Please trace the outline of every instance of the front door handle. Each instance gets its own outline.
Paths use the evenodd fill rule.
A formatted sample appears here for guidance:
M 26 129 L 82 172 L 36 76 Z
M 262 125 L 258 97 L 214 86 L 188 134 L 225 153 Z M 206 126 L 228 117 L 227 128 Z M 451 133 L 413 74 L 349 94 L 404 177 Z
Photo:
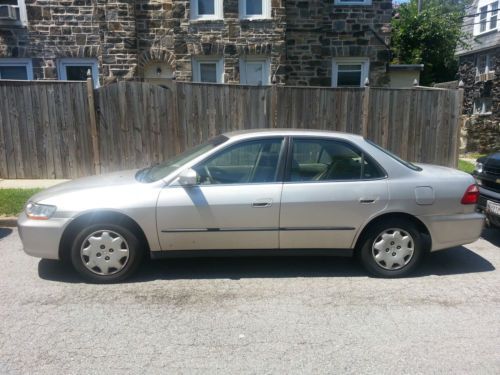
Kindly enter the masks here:
M 361 204 L 371 204 L 375 202 L 375 199 L 371 198 L 360 198 L 359 201 Z
M 260 208 L 267 207 L 271 207 L 272 205 L 272 199 L 261 199 L 252 203 L 252 207 Z

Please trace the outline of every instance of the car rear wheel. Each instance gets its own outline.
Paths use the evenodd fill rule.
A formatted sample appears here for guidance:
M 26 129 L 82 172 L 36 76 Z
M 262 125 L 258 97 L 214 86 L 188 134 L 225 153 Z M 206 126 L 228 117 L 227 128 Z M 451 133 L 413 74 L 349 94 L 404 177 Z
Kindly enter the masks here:
M 137 235 L 127 228 L 111 223 L 100 223 L 82 229 L 76 236 L 71 249 L 71 261 L 76 271 L 88 281 L 96 283 L 109 283 L 121 281 L 132 275 L 138 267 L 142 260 L 143 256 L 143 250 Z
M 418 264 L 423 252 L 423 244 L 421 235 L 414 225 L 411 221 L 398 219 L 399 220 L 387 220 L 377 224 L 370 228 L 362 243 L 360 254 L 361 261 L 365 268 L 371 273 L 376 276 L 383 277 L 397 277 L 406 276 L 412 272 Z

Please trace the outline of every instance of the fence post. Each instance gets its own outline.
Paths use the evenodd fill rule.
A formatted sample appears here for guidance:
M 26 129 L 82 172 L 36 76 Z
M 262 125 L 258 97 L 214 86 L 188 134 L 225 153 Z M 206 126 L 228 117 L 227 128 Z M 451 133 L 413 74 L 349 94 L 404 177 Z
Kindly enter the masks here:
M 369 111 L 370 107 L 370 85 L 369 80 L 367 77 L 364 83 L 364 85 L 363 106 L 362 107 L 362 136 L 367 138 L 368 134 Z
M 270 127 L 273 128 L 277 128 L 278 124 L 278 105 L 277 100 L 278 100 L 276 83 L 271 86 L 271 95 L 270 116 L 271 122 Z
M 457 168 L 458 164 L 458 160 L 460 155 L 461 137 L 462 128 L 464 124 L 463 108 L 464 98 L 464 82 L 460 79 L 458 86 L 458 93 L 456 113 L 457 119 L 457 128 L 455 154 L 455 156 L 453 160 L 455 164 L 454 167 Z
M 101 170 L 100 154 L 99 149 L 98 137 L 97 128 L 96 113 L 94 93 L 94 86 L 92 77 L 89 70 L 86 83 L 87 87 L 87 95 L 88 103 L 89 107 L 90 129 L 92 144 L 92 149 L 94 168 L 95 174 L 100 174 Z

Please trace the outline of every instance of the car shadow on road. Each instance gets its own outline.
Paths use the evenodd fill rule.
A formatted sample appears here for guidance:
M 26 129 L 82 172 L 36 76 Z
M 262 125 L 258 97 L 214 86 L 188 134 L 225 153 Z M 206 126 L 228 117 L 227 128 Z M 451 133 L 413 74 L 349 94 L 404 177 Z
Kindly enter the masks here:
M 484 228 L 483 232 L 481 237 L 493 245 L 497 247 L 500 247 L 500 229 L 496 228 Z
M 1 239 L 10 235 L 13 231 L 11 228 L 0 227 L 0 239 Z
M 235 280 L 249 278 L 344 277 L 367 277 L 367 273 L 354 258 L 328 257 L 309 257 L 252 257 L 230 258 L 195 258 L 159 260 L 148 260 L 140 268 L 135 276 L 125 282 L 129 283 L 146 282 L 157 280 L 206 279 L 231 279 Z M 494 267 L 489 261 L 465 247 L 461 246 L 427 255 L 413 277 L 424 277 L 432 275 L 442 276 L 493 271 Z M 61 282 L 78 283 L 82 281 L 70 266 L 57 261 L 41 260 L 38 267 L 39 275 L 42 279 Z

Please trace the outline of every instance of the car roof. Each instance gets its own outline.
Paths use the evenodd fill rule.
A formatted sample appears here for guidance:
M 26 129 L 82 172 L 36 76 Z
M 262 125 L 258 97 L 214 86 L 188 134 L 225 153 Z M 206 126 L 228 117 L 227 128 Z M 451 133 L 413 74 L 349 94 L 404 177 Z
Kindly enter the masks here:
M 352 140 L 361 140 L 364 138 L 359 135 L 350 133 L 329 131 L 325 130 L 303 129 L 274 128 L 276 129 L 255 129 L 241 130 L 224 133 L 223 135 L 229 138 L 240 138 L 238 139 L 252 138 L 262 136 L 307 136 L 330 137 L 334 137 Z

